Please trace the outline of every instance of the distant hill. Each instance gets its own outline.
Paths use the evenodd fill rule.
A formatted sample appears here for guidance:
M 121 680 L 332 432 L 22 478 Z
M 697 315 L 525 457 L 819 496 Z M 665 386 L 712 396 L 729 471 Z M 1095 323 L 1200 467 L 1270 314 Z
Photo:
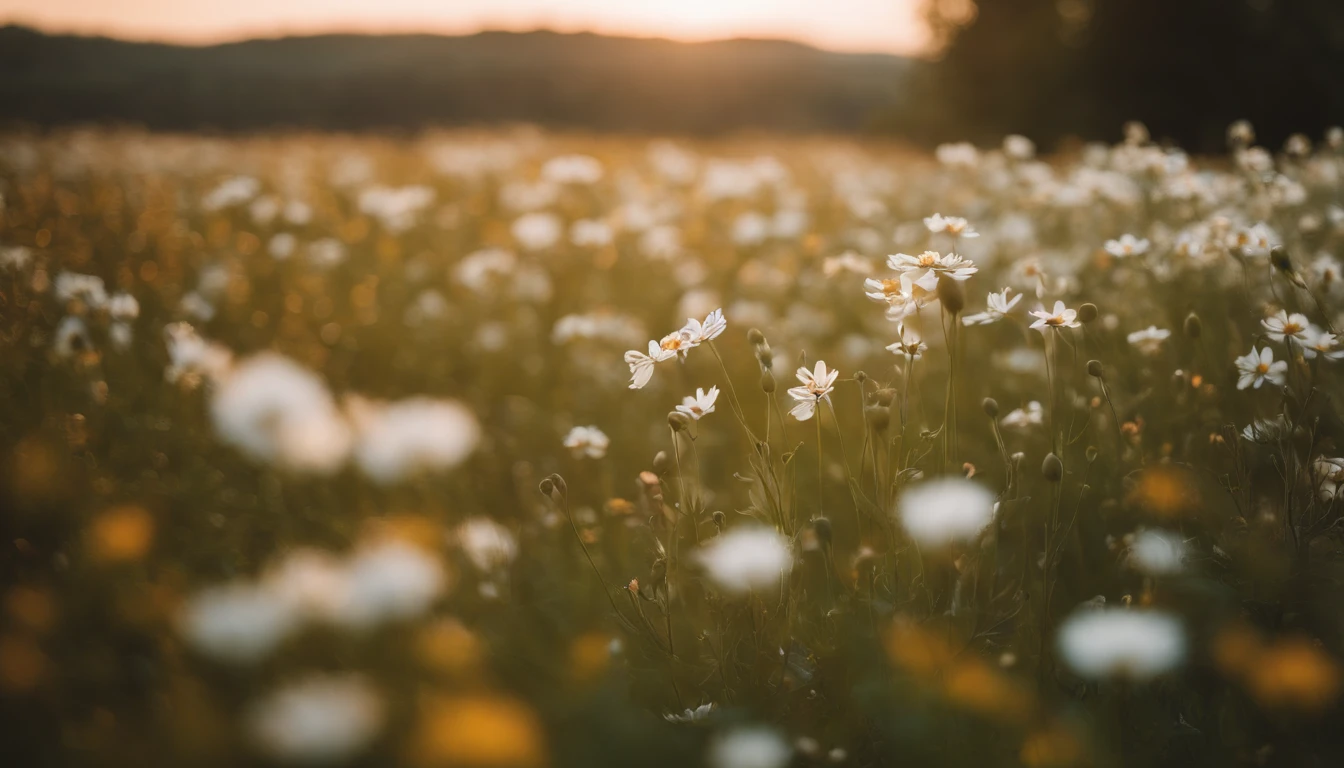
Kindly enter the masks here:
M 735 40 L 694 44 L 582 34 L 489 32 L 459 37 L 428 35 L 330 35 L 257 40 L 201 47 L 131 42 L 104 38 L 46 34 L 22 26 L 0 27 L 0 122 L 48 126 L 87 123 L 127 123 L 165 130 L 253 131 L 281 127 L 344 130 L 411 130 L 427 126 L 531 122 L 562 129 L 698 134 L 747 129 L 799 132 L 849 132 L 897 109 L 913 63 L 890 55 L 833 53 L 783 41 Z

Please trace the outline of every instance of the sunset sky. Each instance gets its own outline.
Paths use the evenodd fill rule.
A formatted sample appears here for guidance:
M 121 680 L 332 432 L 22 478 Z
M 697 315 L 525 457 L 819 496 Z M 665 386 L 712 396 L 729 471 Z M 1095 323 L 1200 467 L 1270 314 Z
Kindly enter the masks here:
M 0 0 L 0 22 L 24 23 L 48 30 L 106 34 L 120 37 L 200 43 L 260 36 L 336 31 L 469 33 L 483 29 L 526 30 L 540 28 L 697 40 L 747 36 L 797 39 L 826 49 L 918 53 L 924 37 L 918 15 L 920 0 Z

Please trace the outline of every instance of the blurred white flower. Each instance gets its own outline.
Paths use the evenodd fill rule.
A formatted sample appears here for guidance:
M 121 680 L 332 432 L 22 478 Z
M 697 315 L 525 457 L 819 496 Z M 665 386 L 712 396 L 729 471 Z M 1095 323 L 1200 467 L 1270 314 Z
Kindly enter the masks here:
M 1312 466 L 1315 480 L 1318 485 L 1318 493 L 1320 500 L 1328 502 L 1332 501 L 1340 496 L 1340 489 L 1344 482 L 1344 458 L 1328 458 L 1323 456 L 1316 459 Z
M 823 263 L 823 275 L 830 278 L 842 273 L 849 273 L 862 276 L 870 275 L 873 271 L 873 266 L 871 262 L 854 251 L 847 251 L 839 255 L 826 258 Z
M 173 384 L 184 379 L 187 384 L 194 386 L 204 381 L 217 381 L 227 373 L 232 363 L 232 353 L 221 345 L 209 342 L 200 337 L 192 326 L 184 322 L 169 324 L 163 329 L 170 362 L 165 371 L 165 379 Z
M 101 309 L 106 305 L 108 298 L 103 279 L 97 276 L 67 272 L 63 272 L 57 275 L 55 283 L 55 294 L 57 299 L 63 303 L 78 300 L 90 309 Z
M 1236 358 L 1236 365 L 1240 373 L 1237 388 L 1243 390 L 1249 387 L 1259 388 L 1267 381 L 1278 386 L 1283 386 L 1286 382 L 1287 361 L 1274 361 L 1272 348 L 1266 347 L 1258 351 L 1254 348 L 1246 355 Z
M 1128 561 L 1131 566 L 1148 575 L 1167 575 L 1180 572 L 1183 568 L 1186 546 L 1180 536 L 1172 532 L 1155 529 L 1145 529 L 1135 534 L 1129 546 Z
M 1147 253 L 1152 245 L 1147 239 L 1136 238 L 1133 234 L 1124 234 L 1120 238 L 1109 240 L 1105 243 L 1105 251 L 1116 258 L 1123 258 L 1142 255 Z
M 235 176 L 221 182 L 202 197 L 200 206 L 207 211 L 216 211 L 244 204 L 251 200 L 260 192 L 261 186 L 257 179 L 246 176 Z
M 1142 353 L 1148 355 L 1157 354 L 1161 349 L 1163 342 L 1170 337 L 1172 331 L 1165 329 L 1160 329 L 1155 326 L 1151 326 L 1146 329 L 1133 332 L 1127 335 L 1127 341 Z
M 577 247 L 584 248 L 601 248 L 609 245 L 613 242 L 614 234 L 612 227 L 604 221 L 593 219 L 576 220 L 570 227 L 570 242 Z
M 923 220 L 926 227 L 932 234 L 946 234 L 956 237 L 971 239 L 979 237 L 979 233 L 973 228 L 965 218 L 950 216 L 945 217 L 937 213 Z
M 591 185 L 601 180 L 604 170 L 601 162 L 595 158 L 587 155 L 571 154 L 551 158 L 542 166 L 541 177 L 549 183 L 564 185 Z
M 1277 313 L 1260 321 L 1268 337 L 1275 341 L 1284 342 L 1285 338 L 1298 339 L 1304 339 L 1310 327 L 1310 322 L 1305 315 L 1298 313 L 1290 314 L 1286 311 L 1282 310 Z
M 675 406 L 676 410 L 697 421 L 715 410 L 715 405 L 719 392 L 717 386 L 712 386 L 708 392 L 701 388 L 697 388 L 695 395 L 685 397 L 682 404 Z
M 92 349 L 92 345 L 87 326 L 81 317 L 74 315 L 69 315 L 62 318 L 54 331 L 52 347 L 56 355 L 63 359 L 69 359 Z
M 988 325 L 1005 318 L 1022 299 L 1022 295 L 1018 294 L 1009 298 L 1012 292 L 1011 288 L 1006 287 L 997 293 L 988 293 L 987 298 L 987 308 L 985 312 L 969 315 L 962 318 L 963 325 Z
M 361 471 L 379 484 L 393 484 L 423 472 L 440 472 L 459 466 L 475 449 L 482 433 L 474 415 L 459 402 L 419 397 L 388 403 L 380 403 L 353 398 L 348 406 L 355 426 L 354 458 Z
M 680 723 L 686 723 L 701 722 L 707 719 L 715 710 L 715 704 L 711 702 L 699 706 L 694 709 L 687 709 L 681 714 L 677 714 L 669 713 L 664 715 L 664 719 L 669 722 Z
M 696 554 L 696 558 L 705 569 L 710 579 L 726 591 L 738 594 L 779 585 L 781 579 L 792 567 L 792 552 L 789 540 L 773 529 L 760 526 L 747 526 L 728 530 L 707 542 Z
M 1186 646 L 1184 633 L 1178 620 L 1167 614 L 1151 610 L 1094 609 L 1077 611 L 1064 621 L 1058 632 L 1057 643 L 1062 657 L 1071 668 L 1081 676 L 1093 679 L 1121 678 L 1137 681 L 1143 681 L 1172 670 L 1183 661 Z
M 361 676 L 353 674 L 314 675 L 287 684 L 250 705 L 245 717 L 248 735 L 258 749 L 276 759 L 311 764 L 332 763 L 350 758 L 368 746 L 382 728 L 385 716 L 385 704 L 378 692 Z
M 710 744 L 706 762 L 709 768 L 783 768 L 789 764 L 792 756 L 792 748 L 775 730 L 753 727 L 739 727 L 716 737 Z
M 977 482 L 957 477 L 920 481 L 903 492 L 898 502 L 898 514 L 907 533 L 922 546 L 939 547 L 976 538 L 993 520 L 996 505 L 992 493 Z
M 897 329 L 898 341 L 885 347 L 888 351 L 905 357 L 908 361 L 919 360 L 928 347 L 914 330 L 908 328 L 903 324 L 898 324 Z
M 361 545 L 347 563 L 345 573 L 346 599 L 339 616 L 342 623 L 355 628 L 365 628 L 386 622 L 407 620 L 423 614 L 447 588 L 447 575 L 442 565 L 434 555 L 418 547 L 396 539 Z
M 1030 160 L 1035 156 L 1036 148 L 1035 144 L 1027 137 L 1015 134 L 1006 136 L 1003 141 L 1003 151 L 1010 159 L 1021 161 Z
M 480 295 L 487 295 L 495 282 L 511 275 L 516 270 L 517 258 L 511 251 L 495 248 L 486 248 L 471 253 L 461 259 L 454 269 L 454 275 L 458 282 Z
M 474 517 L 465 521 L 458 526 L 455 532 L 456 542 L 471 563 L 480 571 L 487 574 L 512 563 L 518 552 L 517 541 L 511 531 L 493 520 L 485 517 Z
M 138 318 L 140 311 L 140 304 L 133 295 L 126 293 L 117 293 L 108 298 L 107 309 L 109 316 L 115 320 L 129 321 Z
M 1025 407 L 1015 409 L 1001 418 L 1000 423 L 1003 427 L 1021 430 L 1043 425 L 1044 411 L 1040 401 L 1030 401 Z
M 191 596 L 184 606 L 179 617 L 179 628 L 186 641 L 200 653 L 222 661 L 239 664 L 254 663 L 268 655 L 297 628 L 300 615 L 293 610 L 293 605 L 276 592 L 253 584 L 240 582 L 206 589 Z
M 515 220 L 511 228 L 511 233 L 516 243 L 525 250 L 538 251 L 550 248 L 559 242 L 563 234 L 563 223 L 557 215 L 547 212 L 531 212 Z
M 270 239 L 267 246 L 267 251 L 271 257 L 279 261 L 283 261 L 289 259 L 297 249 L 298 243 L 297 237 L 290 233 L 284 232 L 277 234 Z
M 955 168 L 975 168 L 979 163 L 979 152 L 974 146 L 968 143 L 947 143 L 939 145 L 935 150 L 935 155 L 938 161 L 944 165 Z
M 566 435 L 563 440 L 563 445 L 571 451 L 576 458 L 588 458 L 599 459 L 605 456 L 610 443 L 609 437 L 595 426 L 575 426 Z

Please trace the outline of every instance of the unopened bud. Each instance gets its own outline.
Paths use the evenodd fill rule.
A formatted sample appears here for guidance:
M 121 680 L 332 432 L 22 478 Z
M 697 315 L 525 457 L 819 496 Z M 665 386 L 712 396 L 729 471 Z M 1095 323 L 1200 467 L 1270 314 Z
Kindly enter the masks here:
M 1098 317 L 1099 311 L 1097 307 L 1094 303 L 1088 302 L 1081 305 L 1077 313 L 1077 318 L 1080 322 L 1085 324 L 1093 321 Z
M 861 370 L 855 372 L 853 376 L 854 379 L 857 383 L 862 384 L 866 382 L 868 378 L 867 373 Z
M 716 527 L 721 530 L 724 526 L 726 518 L 725 514 L 721 511 L 716 511 L 712 513 L 712 520 Z
M 812 522 L 813 528 L 817 535 L 818 540 L 825 546 L 830 546 L 832 542 L 833 532 L 831 522 L 827 517 L 817 517 Z
M 554 488 L 554 483 L 549 476 L 541 480 L 538 487 L 539 492 L 543 495 L 549 497 L 553 494 Z
M 1085 458 L 1089 464 L 1094 462 L 1098 458 L 1099 452 L 1098 448 L 1095 446 L 1088 446 L 1085 452 Z
M 1292 272 L 1292 265 L 1288 250 L 1281 245 L 1272 247 L 1270 254 L 1270 261 L 1273 267 L 1283 272 Z
M 667 420 L 669 425 L 674 431 L 679 432 L 687 430 L 690 425 L 690 418 L 685 414 L 679 411 L 673 411 L 668 414 Z
M 768 394 L 773 394 L 776 390 L 776 382 L 771 371 L 768 368 L 762 371 L 760 383 L 761 389 Z
M 1199 339 L 1202 334 L 1202 322 L 1199 316 L 1195 312 L 1191 312 L 1186 318 L 1184 322 L 1184 331 L 1187 337 L 1194 339 Z
M 756 328 L 751 328 L 748 332 L 747 336 L 750 343 L 754 345 L 760 345 L 765 344 L 766 340 L 762 332 Z
M 553 474 L 548 477 L 552 481 L 555 493 L 559 495 L 562 499 L 567 496 L 567 485 L 562 477 L 558 474 Z
M 946 277 L 942 277 L 937 281 L 936 294 L 944 309 L 952 316 L 959 315 L 965 306 L 965 293 L 960 281 Z
M 1042 465 L 1042 474 L 1049 482 L 1058 482 L 1062 479 L 1063 471 L 1063 465 L 1061 459 L 1054 453 L 1052 452 L 1046 455 Z
M 1104 373 L 1104 369 L 1101 361 L 1095 360 L 1089 360 L 1086 366 L 1087 373 L 1093 377 L 1099 379 L 1103 377 Z
M 653 458 L 653 469 L 656 474 L 661 476 L 667 474 L 671 468 L 671 462 L 666 451 L 658 451 Z
M 768 370 L 772 368 L 773 364 L 773 352 L 767 343 L 763 342 L 757 349 L 756 356 L 758 361 L 763 368 Z
M 1000 412 L 999 405 L 995 399 L 987 397 L 982 402 L 982 407 L 986 415 L 992 419 L 997 419 Z

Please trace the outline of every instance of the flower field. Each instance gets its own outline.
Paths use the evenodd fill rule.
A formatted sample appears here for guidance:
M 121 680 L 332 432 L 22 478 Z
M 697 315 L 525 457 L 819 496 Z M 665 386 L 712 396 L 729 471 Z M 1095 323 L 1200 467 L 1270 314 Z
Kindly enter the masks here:
M 874 141 L 766 137 L 675 141 L 501 130 L 400 138 L 282 135 L 229 139 L 109 131 L 0 136 L 0 698 L 5 753 L 18 765 L 696 766 L 1079 765 L 1325 765 L 1338 763 L 1344 629 L 1344 425 L 1336 399 L 1344 380 L 1344 130 L 1267 149 L 1239 122 L 1222 157 L 1190 157 L 1131 123 L 1119 145 L 1084 144 L 1048 157 L 1017 135 L 992 148 L 948 143 L 931 155 Z

